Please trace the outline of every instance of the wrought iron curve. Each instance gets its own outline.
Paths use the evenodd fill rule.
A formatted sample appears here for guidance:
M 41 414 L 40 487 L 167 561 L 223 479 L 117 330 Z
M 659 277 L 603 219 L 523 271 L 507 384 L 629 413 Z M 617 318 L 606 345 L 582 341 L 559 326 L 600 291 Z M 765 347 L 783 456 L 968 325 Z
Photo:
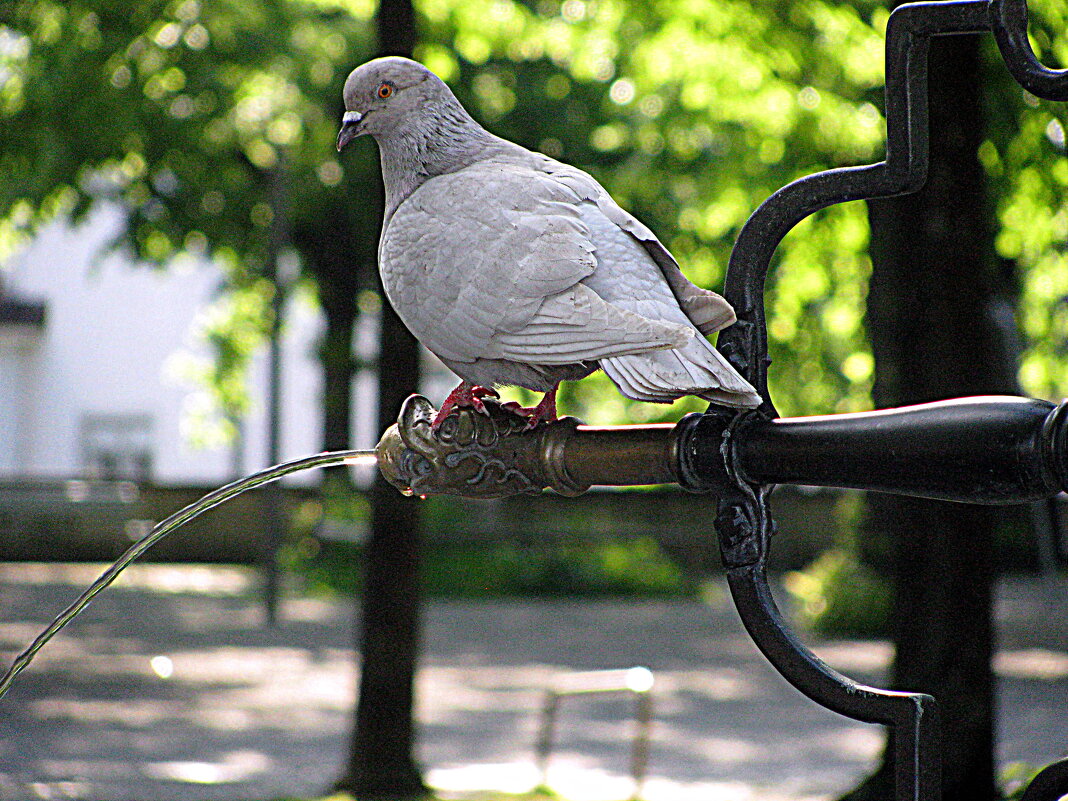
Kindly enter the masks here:
M 1028 13 L 1026 0 L 990 0 L 989 14 L 992 31 L 1007 67 L 1017 82 L 1034 95 L 1045 99 L 1064 101 L 1068 100 L 1068 70 L 1047 68 L 1039 62 L 1034 53 L 1027 35 Z
M 1021 801 L 1056 801 L 1068 794 L 1068 757 L 1052 763 L 1035 775 L 1021 797 Z

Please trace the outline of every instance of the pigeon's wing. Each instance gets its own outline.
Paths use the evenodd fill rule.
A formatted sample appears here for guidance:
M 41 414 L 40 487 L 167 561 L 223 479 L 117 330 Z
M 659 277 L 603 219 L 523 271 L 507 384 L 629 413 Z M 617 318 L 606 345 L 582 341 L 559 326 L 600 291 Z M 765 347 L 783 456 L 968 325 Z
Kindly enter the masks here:
M 750 384 L 734 370 L 714 346 L 702 336 L 696 336 L 678 348 L 612 357 L 602 360 L 599 364 L 625 395 L 634 399 L 664 402 L 685 395 L 697 395 L 728 405 L 745 407 L 759 405 L 760 399 Z M 583 282 L 611 304 L 643 316 L 666 322 L 692 324 L 691 313 L 682 307 L 659 266 L 643 245 L 603 213 L 599 204 L 585 200 L 579 207 L 580 216 L 587 225 L 601 263 L 595 273 Z
M 583 199 L 594 203 L 605 217 L 640 243 L 659 267 L 678 304 L 702 334 L 708 335 L 735 323 L 736 317 L 731 305 L 719 294 L 695 285 L 686 278 L 673 256 L 648 227 L 619 206 L 596 180 L 581 170 L 545 157 L 543 163 L 546 170 Z
M 386 294 L 404 322 L 430 350 L 449 360 L 502 359 L 543 365 L 564 364 L 677 346 L 693 337 L 688 326 L 652 320 L 607 302 L 580 281 L 596 271 L 597 261 L 588 228 L 576 209 L 580 199 L 572 189 L 544 173 L 524 166 L 483 162 L 427 181 L 399 206 L 382 235 L 379 258 Z
M 686 280 L 670 255 L 648 229 L 617 206 L 593 178 L 575 169 L 562 164 L 552 169 L 552 176 L 584 198 L 576 207 L 593 243 L 599 262 L 597 271 L 582 281 L 609 304 L 651 320 L 697 327 L 703 333 L 717 330 L 735 321 L 734 312 L 721 296 L 695 286 Z M 665 402 L 691 393 L 728 406 L 749 407 L 759 405 L 760 398 L 753 388 L 703 336 L 696 336 L 677 348 L 604 358 L 599 364 L 625 395 L 638 400 Z

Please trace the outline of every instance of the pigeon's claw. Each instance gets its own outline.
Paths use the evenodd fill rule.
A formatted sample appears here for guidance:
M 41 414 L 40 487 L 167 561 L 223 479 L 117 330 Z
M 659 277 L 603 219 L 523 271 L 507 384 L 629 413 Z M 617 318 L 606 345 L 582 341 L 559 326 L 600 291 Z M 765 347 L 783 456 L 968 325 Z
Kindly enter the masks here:
M 535 407 L 524 407 L 515 402 L 504 403 L 501 407 L 527 419 L 527 430 L 537 427 L 540 422 L 550 423 L 557 420 L 556 397 L 558 386 L 546 393 L 540 402 Z
M 472 385 L 470 392 L 470 404 L 477 412 L 488 415 L 489 413 L 482 399 L 486 397 L 499 398 L 499 394 L 495 390 L 477 385 Z
M 499 397 L 498 393 L 493 389 L 472 384 L 466 381 L 462 382 L 448 395 L 431 424 L 431 430 L 436 432 L 442 423 L 455 408 L 473 408 L 481 414 L 489 414 L 482 399 L 486 397 Z

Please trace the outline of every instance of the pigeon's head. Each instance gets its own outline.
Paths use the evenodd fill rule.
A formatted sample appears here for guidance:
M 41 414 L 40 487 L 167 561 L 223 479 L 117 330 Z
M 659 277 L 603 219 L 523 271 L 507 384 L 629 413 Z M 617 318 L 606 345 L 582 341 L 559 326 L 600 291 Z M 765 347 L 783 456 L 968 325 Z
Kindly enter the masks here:
M 345 110 L 337 140 L 338 152 L 355 137 L 364 134 L 382 136 L 400 128 L 413 119 L 418 119 L 423 110 L 438 108 L 445 104 L 458 104 L 448 87 L 435 75 L 420 63 L 401 57 L 383 57 L 365 63 L 351 72 L 346 81 L 343 94 Z

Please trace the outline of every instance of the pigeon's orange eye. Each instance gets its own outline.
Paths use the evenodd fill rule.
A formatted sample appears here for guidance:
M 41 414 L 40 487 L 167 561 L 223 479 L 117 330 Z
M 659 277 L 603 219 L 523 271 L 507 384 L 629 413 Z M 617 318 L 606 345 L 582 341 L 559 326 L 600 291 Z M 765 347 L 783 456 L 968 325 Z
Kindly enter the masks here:
M 387 83 L 383 83 L 378 87 L 377 93 L 378 97 L 384 99 L 388 98 L 392 95 L 394 90 L 392 86 Z

